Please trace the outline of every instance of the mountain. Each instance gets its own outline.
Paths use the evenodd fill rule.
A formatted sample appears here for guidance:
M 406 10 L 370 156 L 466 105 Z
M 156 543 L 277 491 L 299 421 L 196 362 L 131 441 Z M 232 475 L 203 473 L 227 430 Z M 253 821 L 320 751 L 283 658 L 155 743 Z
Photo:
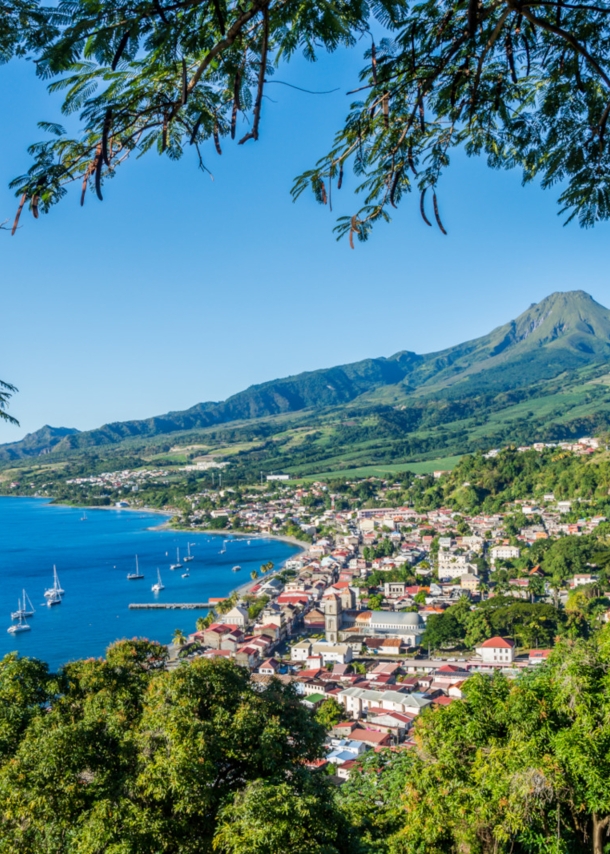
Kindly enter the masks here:
M 557 423 L 558 409 L 565 409 L 567 389 L 571 389 L 570 407 L 586 406 L 578 415 L 579 423 L 591 423 L 591 414 L 601 413 L 600 427 L 605 425 L 606 383 L 600 382 L 610 359 L 610 312 L 583 291 L 555 293 L 485 336 L 424 356 L 406 350 L 393 355 L 300 374 L 255 385 L 221 402 L 200 403 L 189 409 L 143 420 L 112 423 L 88 432 L 46 427 L 13 444 L 0 446 L 0 461 L 16 460 L 49 453 L 57 455 L 133 442 L 145 443 L 154 438 L 167 436 L 176 442 L 181 434 L 238 424 L 239 429 L 269 421 L 267 433 L 285 429 L 286 416 L 307 427 L 334 424 L 335 438 L 348 446 L 356 433 L 350 437 L 336 424 L 360 428 L 360 442 L 371 442 L 369 421 L 375 421 L 374 436 L 403 442 L 402 456 L 420 454 L 437 447 L 437 440 L 412 445 L 417 431 L 454 431 L 453 452 L 459 442 L 466 448 L 482 422 L 493 428 L 498 412 L 514 411 L 522 435 L 524 416 L 543 401 L 553 410 L 532 428 L 535 433 Z M 494 428 L 488 439 L 501 434 Z

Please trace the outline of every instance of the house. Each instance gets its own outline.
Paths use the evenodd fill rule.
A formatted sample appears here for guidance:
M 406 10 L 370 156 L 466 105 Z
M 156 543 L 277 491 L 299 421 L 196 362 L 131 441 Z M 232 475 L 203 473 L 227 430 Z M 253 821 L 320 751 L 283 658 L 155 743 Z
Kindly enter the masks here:
M 405 693 L 395 690 L 373 690 L 354 686 L 341 691 L 337 696 L 337 700 L 354 718 L 358 718 L 370 709 L 374 709 L 376 714 L 385 711 L 396 711 L 402 713 L 413 712 L 417 714 L 431 703 L 429 699 L 414 693 Z
M 305 627 L 312 630 L 323 630 L 325 626 L 325 620 L 324 613 L 317 609 L 313 609 L 304 616 L 303 621 Z
M 499 545 L 491 548 L 490 553 L 492 565 L 497 560 L 510 560 L 519 558 L 520 554 L 520 550 L 519 547 L 507 545 Z
M 582 574 L 575 574 L 569 582 L 571 588 L 573 589 L 577 587 L 593 583 L 597 580 L 597 576 L 592 575 L 588 573 L 584 573 Z
M 247 610 L 241 606 L 237 605 L 217 620 L 219 623 L 228 624 L 243 629 L 248 625 L 249 619 Z
M 348 780 L 350 776 L 350 772 L 358 765 L 358 759 L 351 759 L 346 761 L 345 761 L 337 768 L 336 772 L 336 776 L 341 780 Z
M 536 649 L 530 650 L 529 657 L 529 663 L 531 665 L 544 663 L 548 658 L 551 652 L 551 649 Z
M 483 642 L 480 646 L 475 649 L 477 653 L 485 663 L 506 664 L 512 663 L 514 659 L 514 641 L 497 636 Z
M 472 593 L 477 593 L 479 589 L 479 580 L 477 576 L 470 573 L 466 573 L 460 577 L 460 587 L 465 590 Z
M 401 638 L 386 638 L 382 640 L 382 644 L 380 648 L 380 653 L 387 654 L 398 655 L 401 653 L 403 646 L 403 642 Z
M 270 658 L 265 661 L 260 665 L 258 669 L 258 673 L 264 675 L 269 675 L 271 676 L 276 674 L 279 668 L 280 664 L 276 659 Z
M 361 728 L 356 729 L 350 734 L 346 736 L 346 740 L 358 741 L 372 748 L 391 746 L 392 739 L 390 734 L 381 732 L 377 730 L 372 730 Z
M 295 662 L 306 662 L 311 653 L 311 643 L 308 641 L 302 641 L 291 646 L 291 660 Z
M 396 741 L 402 741 L 411 728 L 417 716 L 410 714 L 404 714 L 396 712 L 381 712 L 380 714 L 368 714 L 366 725 L 369 730 L 376 730 L 379 732 L 393 735 Z
M 312 655 L 321 657 L 324 667 L 331 662 L 341 664 L 348 664 L 352 659 L 352 651 L 349 645 L 345 644 L 331 643 L 315 643 L 312 647 Z

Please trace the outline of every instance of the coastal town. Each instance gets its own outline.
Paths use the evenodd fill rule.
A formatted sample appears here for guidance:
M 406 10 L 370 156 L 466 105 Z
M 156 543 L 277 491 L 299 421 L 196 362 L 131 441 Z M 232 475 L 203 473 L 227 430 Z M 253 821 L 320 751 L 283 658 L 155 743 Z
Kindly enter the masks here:
M 328 724 L 327 757 L 318 764 L 339 781 L 346 780 L 362 754 L 387 747 L 397 750 L 412 747 L 411 729 L 421 710 L 447 705 L 463 697 L 464 685 L 474 673 L 516 675 L 546 662 L 557 635 L 570 630 L 563 617 L 588 608 L 587 619 L 598 626 L 610 620 L 610 592 L 606 592 L 606 579 L 593 562 L 561 577 L 550 568 L 551 547 L 583 543 L 606 529 L 607 517 L 590 512 L 578 501 L 559 500 L 551 491 L 532 499 L 517 499 L 502 512 L 469 514 L 445 506 L 426 511 L 409 506 L 383 505 L 394 488 L 392 481 L 377 480 L 368 506 L 354 510 L 325 482 L 284 486 L 279 493 L 246 495 L 238 505 L 231 489 L 191 497 L 190 525 L 196 527 L 203 516 L 222 521 L 223 529 L 277 536 L 300 532 L 304 549 L 274 572 L 264 573 L 229 597 L 219 597 L 207 618 L 200 618 L 196 630 L 173 645 L 171 667 L 200 656 L 230 659 L 250 670 L 252 683 L 263 687 L 273 678 L 293 685 L 302 702 Z M 600 450 L 598 440 L 587 438 L 560 448 L 562 453 L 586 458 Z M 467 627 L 461 632 L 446 630 L 450 619 Z M 441 481 L 448 473 L 438 471 L 426 477 Z M 540 453 L 544 446 L 518 450 Z M 502 452 L 493 450 L 486 458 L 492 459 Z M 575 559 L 568 567 L 581 567 Z

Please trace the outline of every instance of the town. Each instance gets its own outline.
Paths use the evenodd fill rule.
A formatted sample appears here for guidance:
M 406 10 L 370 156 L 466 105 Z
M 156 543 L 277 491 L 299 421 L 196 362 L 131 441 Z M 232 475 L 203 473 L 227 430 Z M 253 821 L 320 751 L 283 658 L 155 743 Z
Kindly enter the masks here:
M 511 678 L 546 661 L 557 636 L 573 634 L 577 618 L 594 627 L 610 620 L 610 595 L 604 570 L 587 558 L 596 537 L 606 537 L 607 517 L 590 511 L 591 503 L 558 499 L 552 492 L 512 501 L 502 512 L 468 514 L 445 506 L 425 511 L 409 506 L 384 506 L 384 499 L 397 492 L 393 481 L 375 481 L 366 507 L 350 510 L 343 496 L 324 482 L 291 486 L 284 482 L 280 493 L 242 495 L 238 504 L 231 489 L 191 497 L 190 525 L 197 526 L 202 518 L 222 521 L 223 529 L 277 535 L 300 532 L 305 549 L 271 574 L 264 565 L 261 576 L 229 597 L 216 599 L 214 609 L 187 638 L 178 632 L 170 666 L 199 657 L 231 659 L 249 670 L 254 684 L 264 687 L 272 678 L 293 685 L 302 702 L 328 726 L 327 757 L 317 763 L 338 781 L 345 781 L 363 753 L 384 748 L 410 749 L 412 726 L 422 710 L 450 704 L 463 696 L 463 687 L 472 674 L 501 672 Z M 561 453 L 587 459 L 601 448 L 597 439 L 588 439 L 561 448 Z M 545 446 L 517 449 L 517 453 L 543 453 Z M 449 474 L 438 470 L 428 477 L 440 482 Z M 490 462 L 503 457 L 496 449 L 484 456 Z

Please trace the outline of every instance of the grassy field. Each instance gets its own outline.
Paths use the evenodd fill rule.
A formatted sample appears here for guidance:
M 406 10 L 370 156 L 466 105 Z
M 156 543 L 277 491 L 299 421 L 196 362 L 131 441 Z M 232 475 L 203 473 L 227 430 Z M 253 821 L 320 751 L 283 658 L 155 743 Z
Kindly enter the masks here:
M 383 465 L 377 466 L 373 465 L 328 472 L 323 472 L 303 477 L 298 480 L 309 481 L 320 479 L 345 478 L 355 478 L 375 476 L 380 477 L 393 473 L 411 471 L 417 474 L 426 474 L 438 470 L 453 470 L 462 456 L 451 456 L 443 458 L 419 462 Z

